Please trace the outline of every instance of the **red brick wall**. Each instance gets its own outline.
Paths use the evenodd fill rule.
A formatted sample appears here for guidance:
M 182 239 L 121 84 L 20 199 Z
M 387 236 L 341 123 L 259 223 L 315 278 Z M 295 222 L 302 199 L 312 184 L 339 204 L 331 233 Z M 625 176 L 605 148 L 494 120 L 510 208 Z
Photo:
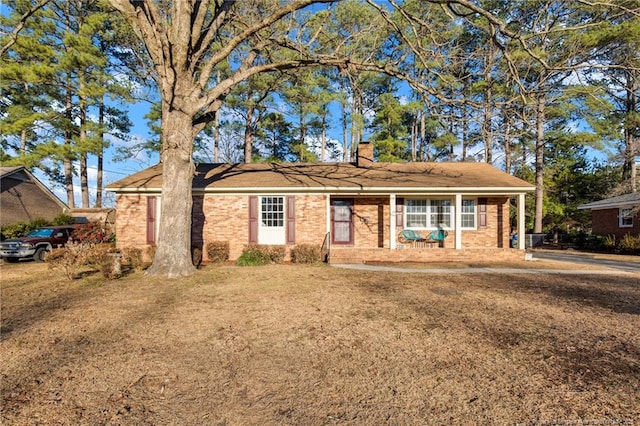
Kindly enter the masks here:
M 126 195 L 118 194 L 116 198 L 116 217 L 115 222 L 117 248 L 136 248 L 145 249 L 148 247 L 147 242 L 147 228 L 146 224 L 147 216 L 147 196 L 143 195 Z
M 192 243 L 203 248 L 203 256 L 206 261 L 206 245 L 212 241 L 228 241 L 230 245 L 230 259 L 237 259 L 248 242 L 249 235 L 248 220 L 248 195 L 203 195 L 194 195 Z M 389 248 L 389 197 L 354 198 L 354 247 L 364 249 Z M 474 230 L 464 230 L 462 234 L 463 248 L 509 248 L 509 200 L 503 197 L 487 199 L 487 227 Z M 117 198 L 116 229 L 117 243 L 119 248 L 130 247 L 146 248 L 146 215 L 147 197 L 143 195 L 125 195 L 120 194 Z M 327 200 L 325 195 L 297 194 L 295 198 L 296 209 L 295 244 L 312 244 L 321 245 L 327 230 Z M 452 230 L 443 246 L 452 248 L 455 241 Z
M 640 214 L 636 214 L 633 220 L 633 227 L 619 227 L 619 208 L 614 209 L 596 210 L 592 210 L 592 233 L 606 236 L 615 235 L 617 240 L 621 239 L 625 234 L 640 235 Z

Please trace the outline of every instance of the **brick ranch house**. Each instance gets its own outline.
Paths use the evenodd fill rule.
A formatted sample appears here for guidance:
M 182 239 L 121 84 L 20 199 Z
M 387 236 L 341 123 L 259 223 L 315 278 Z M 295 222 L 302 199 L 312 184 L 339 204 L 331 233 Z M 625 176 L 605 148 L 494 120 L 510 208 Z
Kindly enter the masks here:
M 587 210 L 591 210 L 592 226 L 592 233 L 605 236 L 615 236 L 618 241 L 628 234 L 635 236 L 640 235 L 640 192 L 636 192 L 605 199 L 580 206 L 579 209 Z
M 291 247 L 300 244 L 323 245 L 331 263 L 357 263 L 369 261 L 469 261 L 524 258 L 524 194 L 535 189 L 532 185 L 484 163 L 377 163 L 372 161 L 372 146 L 362 142 L 356 163 L 269 163 L 247 164 L 198 164 L 193 182 L 192 246 L 205 248 L 210 241 L 229 241 L 230 259 L 236 260 L 248 244 L 285 245 L 288 257 Z M 118 246 L 144 248 L 155 244 L 162 200 L 162 165 L 158 164 L 112 184 L 106 189 L 116 193 L 116 233 Z M 441 243 L 415 243 L 399 238 L 403 229 L 412 229 L 424 237 L 436 229 L 444 229 L 449 236 Z M 510 200 L 515 196 L 517 208 L 518 248 L 510 249 Z

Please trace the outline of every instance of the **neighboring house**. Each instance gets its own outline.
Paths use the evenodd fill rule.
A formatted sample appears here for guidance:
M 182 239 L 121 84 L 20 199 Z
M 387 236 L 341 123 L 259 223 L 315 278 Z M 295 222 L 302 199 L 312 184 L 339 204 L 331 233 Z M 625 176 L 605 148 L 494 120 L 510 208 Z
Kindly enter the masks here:
M 68 207 L 31 173 L 24 167 L 0 167 L 0 227 L 20 222 L 30 222 L 35 219 L 40 218 L 47 220 L 51 220 L 63 213 L 68 212 Z
M 331 263 L 374 261 L 422 261 L 524 259 L 524 194 L 535 189 L 532 185 L 484 163 L 373 163 L 372 145 L 361 142 L 357 163 L 310 163 L 198 164 L 193 182 L 192 244 L 204 248 L 210 241 L 229 241 L 231 260 L 237 259 L 248 244 L 284 245 L 290 248 L 298 244 L 311 244 L 330 248 Z M 116 239 L 119 247 L 148 247 L 156 242 L 161 204 L 162 168 L 159 164 L 109 185 L 106 189 L 116 193 Z M 404 228 L 415 230 L 425 237 L 439 227 L 449 234 L 442 244 L 402 243 L 399 235 Z M 517 205 L 518 249 L 510 249 L 510 201 L 515 196 Z
M 592 225 L 592 233 L 606 236 L 613 235 L 619 240 L 627 234 L 636 235 L 640 235 L 640 192 L 636 192 L 605 199 L 580 206 L 579 209 L 587 209 L 591 210 Z

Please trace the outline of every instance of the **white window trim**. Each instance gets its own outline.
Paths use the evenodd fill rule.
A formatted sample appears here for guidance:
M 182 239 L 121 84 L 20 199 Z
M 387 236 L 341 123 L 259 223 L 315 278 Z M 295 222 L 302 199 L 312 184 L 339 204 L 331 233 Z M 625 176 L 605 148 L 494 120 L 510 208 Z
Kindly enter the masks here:
M 408 229 L 419 230 L 435 230 L 439 229 L 448 230 L 453 230 L 455 225 L 455 203 L 453 199 L 446 197 L 430 197 L 426 198 L 414 197 L 409 198 L 405 198 L 404 207 L 403 222 L 403 227 Z M 408 215 L 407 210 L 407 202 L 411 200 L 427 200 L 427 212 L 425 213 L 427 220 L 427 227 L 411 227 L 407 225 L 407 219 Z M 450 202 L 450 214 L 449 212 L 451 226 L 440 226 L 440 224 L 435 224 L 430 223 L 431 216 L 431 212 L 430 210 L 432 201 L 438 201 L 441 200 L 445 200 Z
M 631 208 L 627 208 L 621 207 L 623 208 L 619 208 L 618 218 L 619 220 L 619 227 L 622 228 L 633 228 L 633 211 Z M 625 224 L 624 225 L 623 220 L 628 218 L 629 220 L 630 218 L 630 222 L 629 224 Z M 629 214 L 624 214 L 623 212 L 627 212 Z
M 464 201 L 472 201 L 473 203 L 473 212 L 469 213 L 466 213 L 461 211 L 461 223 L 462 225 L 462 219 L 465 215 L 470 216 L 472 215 L 473 219 L 473 226 L 471 227 L 466 227 L 461 225 L 461 228 L 461 229 L 466 230 L 477 230 L 478 224 L 478 203 L 477 198 L 463 198 L 462 201 L 464 204 Z

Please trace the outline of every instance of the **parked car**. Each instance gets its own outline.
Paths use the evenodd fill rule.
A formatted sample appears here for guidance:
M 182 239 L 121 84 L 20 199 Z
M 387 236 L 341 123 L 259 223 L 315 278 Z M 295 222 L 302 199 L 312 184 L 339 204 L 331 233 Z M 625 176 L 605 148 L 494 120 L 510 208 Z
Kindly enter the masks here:
M 63 247 L 69 240 L 75 228 L 72 224 L 65 226 L 51 226 L 39 228 L 30 232 L 24 237 L 14 239 L 6 240 L 0 243 L 0 258 L 4 259 L 9 262 L 16 262 L 22 259 L 32 258 L 38 262 L 42 262 L 46 253 L 54 248 Z

